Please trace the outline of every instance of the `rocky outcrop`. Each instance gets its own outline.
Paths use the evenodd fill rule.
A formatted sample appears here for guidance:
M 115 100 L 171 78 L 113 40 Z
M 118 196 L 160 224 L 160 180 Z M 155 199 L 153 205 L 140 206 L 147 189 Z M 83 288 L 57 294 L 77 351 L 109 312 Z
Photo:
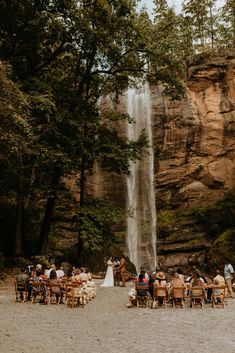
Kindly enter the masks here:
M 155 175 L 156 185 L 156 202 L 158 211 L 166 209 L 177 210 L 183 212 L 188 212 L 194 208 L 211 207 L 221 200 L 234 192 L 235 181 L 235 56 L 210 58 L 205 61 L 200 57 L 200 63 L 190 63 L 187 72 L 188 79 L 186 96 L 181 100 L 177 101 L 164 96 L 160 87 L 152 87 L 152 101 L 154 140 L 156 152 L 155 162 L 156 171 Z M 187 264 L 193 254 L 199 264 L 213 246 L 214 239 L 208 239 L 208 234 L 202 228 L 199 233 L 191 226 L 179 223 L 177 231 L 173 229 L 168 235 L 163 233 L 160 226 L 158 238 L 158 252 L 160 256 L 160 261 L 168 266 Z

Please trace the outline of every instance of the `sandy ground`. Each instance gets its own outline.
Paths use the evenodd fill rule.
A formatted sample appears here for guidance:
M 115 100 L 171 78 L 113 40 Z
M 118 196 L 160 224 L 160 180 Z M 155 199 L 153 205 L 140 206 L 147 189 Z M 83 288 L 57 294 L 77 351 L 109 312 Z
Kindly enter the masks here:
M 84 309 L 77 307 L 73 309 L 69 308 L 64 305 L 45 305 L 26 303 L 13 303 L 14 293 L 12 288 L 0 286 L 0 353 L 71 353 L 75 352 L 90 353 L 141 353 L 145 352 L 152 353 L 197 353 L 235 353 L 235 299 L 231 299 L 226 309 L 219 308 L 214 309 L 208 304 L 204 310 L 200 308 L 191 309 L 187 306 L 184 310 L 179 308 L 156 309 L 144 308 L 126 308 L 129 286 L 123 288 L 119 287 L 109 288 L 98 287 L 97 298 L 88 303 Z

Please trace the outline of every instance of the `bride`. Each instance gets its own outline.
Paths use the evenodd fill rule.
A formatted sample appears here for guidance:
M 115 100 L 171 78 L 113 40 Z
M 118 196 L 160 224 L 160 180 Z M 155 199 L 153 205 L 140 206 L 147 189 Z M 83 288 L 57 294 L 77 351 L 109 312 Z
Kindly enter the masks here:
M 113 287 L 114 285 L 114 275 L 113 268 L 112 257 L 109 257 L 108 261 L 107 262 L 108 267 L 106 273 L 104 281 L 101 285 L 103 287 Z

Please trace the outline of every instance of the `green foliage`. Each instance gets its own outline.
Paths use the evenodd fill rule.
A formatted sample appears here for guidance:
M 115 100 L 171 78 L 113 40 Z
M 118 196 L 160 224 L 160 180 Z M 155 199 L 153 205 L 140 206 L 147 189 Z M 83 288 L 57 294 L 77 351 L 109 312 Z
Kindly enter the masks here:
M 175 98 L 179 98 L 184 92 L 185 88 L 182 80 L 184 73 L 184 64 L 183 59 L 184 53 L 182 49 L 180 36 L 179 17 L 172 8 L 168 6 L 167 1 L 162 1 L 154 0 L 155 7 L 154 10 L 154 22 L 149 40 L 152 41 L 148 44 L 153 55 L 150 59 L 150 67 L 149 78 L 151 82 L 156 83 L 162 82 L 164 86 L 166 94 L 168 94 Z
M 211 46 L 212 48 L 214 44 L 215 28 L 214 28 L 216 17 L 216 5 L 215 7 L 216 0 L 203 0 L 198 1 L 194 0 L 185 0 L 183 3 L 183 12 L 186 18 L 190 18 L 191 22 L 191 26 L 190 26 L 192 33 L 192 38 L 195 43 L 195 48 L 199 49 L 199 51 L 204 51 L 206 46 Z
M 235 228 L 232 228 L 228 229 L 224 232 L 215 240 L 215 244 L 221 245 L 221 246 L 225 245 L 229 245 L 233 244 L 235 247 Z
M 86 200 L 86 202 L 81 208 L 78 215 L 73 217 L 73 221 L 80 224 L 81 237 L 83 241 L 83 245 L 86 251 L 90 251 L 101 250 L 104 248 L 109 248 L 113 246 L 117 245 L 117 240 L 112 229 L 113 229 L 114 225 L 120 223 L 126 216 L 125 212 L 121 209 L 106 201 L 102 199 L 90 199 Z
M 220 13 L 219 24 L 219 32 L 220 38 L 219 36 L 220 43 L 220 47 L 225 48 L 232 48 L 234 47 L 235 39 L 235 1 L 233 0 L 227 0 L 222 8 Z
M 10 69 L 8 65 L 0 61 L 0 130 L 1 134 L 0 141 L 0 159 L 10 160 L 18 157 L 19 153 L 25 151 L 29 142 L 32 137 L 32 130 L 29 122 L 28 107 L 28 103 L 26 97 L 16 84 L 10 80 Z
M 159 228 L 163 228 L 168 227 L 166 228 L 171 228 L 177 225 L 177 224 L 182 218 L 181 214 L 178 212 L 171 210 L 164 210 L 157 213 L 157 221 Z

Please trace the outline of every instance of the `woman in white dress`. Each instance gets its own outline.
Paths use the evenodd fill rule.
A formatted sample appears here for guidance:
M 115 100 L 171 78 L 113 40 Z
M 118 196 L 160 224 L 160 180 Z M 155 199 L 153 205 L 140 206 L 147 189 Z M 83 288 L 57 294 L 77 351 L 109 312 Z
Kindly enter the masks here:
M 113 287 L 114 285 L 114 275 L 113 268 L 112 257 L 110 257 L 107 262 L 108 267 L 106 273 L 104 281 L 101 285 L 103 287 Z

